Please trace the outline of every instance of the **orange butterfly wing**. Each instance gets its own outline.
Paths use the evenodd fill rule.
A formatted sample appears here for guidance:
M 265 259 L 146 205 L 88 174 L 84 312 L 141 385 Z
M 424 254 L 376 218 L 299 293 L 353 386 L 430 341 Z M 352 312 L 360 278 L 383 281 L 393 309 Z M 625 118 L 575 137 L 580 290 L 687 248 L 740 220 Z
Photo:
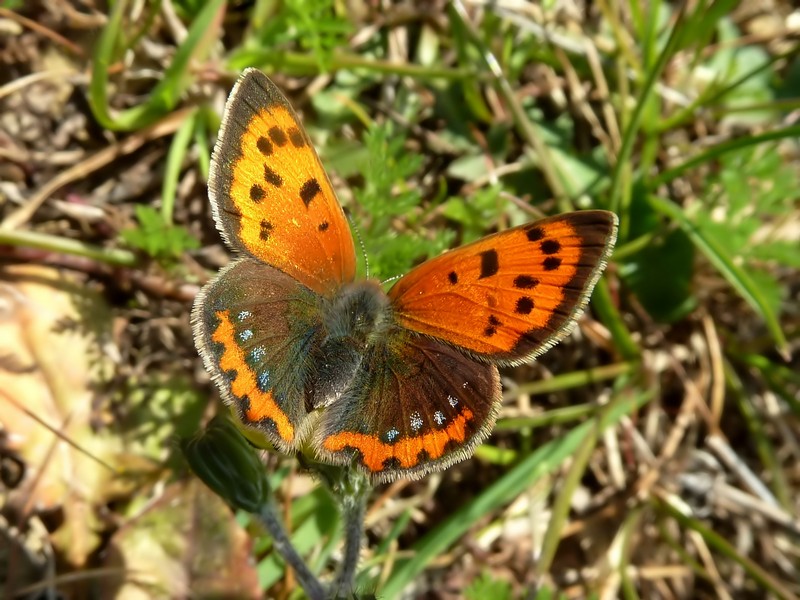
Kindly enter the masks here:
M 228 245 L 279 269 L 318 293 L 329 295 L 339 286 L 354 279 L 356 265 L 354 244 L 347 220 L 318 157 L 296 114 L 281 91 L 262 73 L 255 69 L 246 69 L 236 84 L 227 103 L 210 170 L 209 189 L 215 221 Z
M 586 302 L 609 257 L 616 239 L 617 217 L 608 211 L 581 211 L 561 215 L 530 223 L 489 236 L 425 262 L 400 279 L 389 292 L 398 324 L 412 330 L 441 339 L 481 357 L 502 363 L 516 363 L 539 355 L 567 335 Z

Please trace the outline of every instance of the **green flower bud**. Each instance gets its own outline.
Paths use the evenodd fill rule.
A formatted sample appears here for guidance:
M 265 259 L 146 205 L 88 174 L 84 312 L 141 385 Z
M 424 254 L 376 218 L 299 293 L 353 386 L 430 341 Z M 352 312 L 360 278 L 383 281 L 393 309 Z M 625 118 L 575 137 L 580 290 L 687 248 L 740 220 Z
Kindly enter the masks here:
M 259 512 L 261 508 L 269 499 L 270 490 L 266 470 L 252 447 L 230 419 L 218 415 L 211 420 L 205 430 L 182 442 L 182 448 L 191 468 L 204 483 L 233 507 L 252 512 Z

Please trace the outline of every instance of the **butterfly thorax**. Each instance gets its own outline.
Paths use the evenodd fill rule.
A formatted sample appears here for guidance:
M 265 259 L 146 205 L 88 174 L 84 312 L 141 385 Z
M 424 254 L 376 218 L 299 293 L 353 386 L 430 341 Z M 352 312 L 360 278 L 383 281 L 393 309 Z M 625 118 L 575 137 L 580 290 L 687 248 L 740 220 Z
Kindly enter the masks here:
M 340 288 L 332 299 L 320 298 L 323 328 L 321 344 L 314 359 L 315 372 L 312 382 L 308 387 L 306 400 L 309 409 L 324 407 L 338 400 L 351 386 L 355 375 L 369 348 L 384 340 L 393 323 L 391 303 L 378 282 L 367 280 L 346 284 Z

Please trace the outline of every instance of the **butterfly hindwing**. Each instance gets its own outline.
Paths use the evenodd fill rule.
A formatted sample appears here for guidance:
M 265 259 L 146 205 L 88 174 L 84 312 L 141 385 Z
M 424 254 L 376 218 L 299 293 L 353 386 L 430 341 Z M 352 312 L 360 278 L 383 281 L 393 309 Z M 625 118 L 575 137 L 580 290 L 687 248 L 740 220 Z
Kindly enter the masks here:
M 198 295 L 192 314 L 195 342 L 207 368 L 220 388 L 223 400 L 234 407 L 242 422 L 259 430 L 276 446 L 285 451 L 296 447 L 302 439 L 307 416 L 304 397 L 309 374 L 313 369 L 311 354 L 320 337 L 320 322 L 316 295 L 287 275 L 269 266 L 246 258 L 235 262 L 226 269 Z
M 464 349 L 483 359 L 505 364 L 519 362 L 539 355 L 566 335 L 582 310 L 611 252 L 616 236 L 617 220 L 615 214 L 605 211 L 579 211 L 545 219 L 500 232 L 427 261 L 400 279 L 389 292 L 397 322 L 408 329 L 439 338 Z
M 374 479 L 388 481 L 401 477 L 419 477 L 433 470 L 440 470 L 470 455 L 474 449 L 491 431 L 501 399 L 499 375 L 496 366 L 476 361 L 448 344 L 396 327 L 387 336 L 369 349 L 348 393 L 325 409 L 318 426 L 315 443 L 319 453 L 329 461 L 345 465 L 354 460 Z
M 295 112 L 279 89 L 260 71 L 247 68 L 234 87 L 224 113 L 219 138 L 213 154 L 209 180 L 209 191 L 215 220 L 229 245 L 279 269 L 318 293 L 330 293 L 344 282 L 352 281 L 355 274 L 355 253 L 353 241 L 346 218 L 317 155 Z

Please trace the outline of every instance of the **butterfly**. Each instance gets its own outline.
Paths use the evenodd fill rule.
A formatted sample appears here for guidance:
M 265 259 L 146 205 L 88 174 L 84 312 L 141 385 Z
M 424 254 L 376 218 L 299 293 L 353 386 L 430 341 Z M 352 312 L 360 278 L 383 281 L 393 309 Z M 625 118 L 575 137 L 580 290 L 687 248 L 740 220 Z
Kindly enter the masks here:
M 276 448 L 287 453 L 310 447 L 324 463 L 360 466 L 374 481 L 417 478 L 467 458 L 490 433 L 502 401 L 498 366 L 521 364 L 541 354 L 570 333 L 604 267 L 616 240 L 617 218 L 611 211 L 585 210 L 547 218 L 499 232 L 424 262 L 397 280 L 387 293 L 379 281 L 356 279 L 356 251 L 348 222 L 309 138 L 287 99 L 269 78 L 254 68 L 241 74 L 227 101 L 210 168 L 209 193 L 214 221 L 236 258 L 197 295 L 191 316 L 195 343 L 225 402 L 233 408 L 242 424 L 260 431 Z

